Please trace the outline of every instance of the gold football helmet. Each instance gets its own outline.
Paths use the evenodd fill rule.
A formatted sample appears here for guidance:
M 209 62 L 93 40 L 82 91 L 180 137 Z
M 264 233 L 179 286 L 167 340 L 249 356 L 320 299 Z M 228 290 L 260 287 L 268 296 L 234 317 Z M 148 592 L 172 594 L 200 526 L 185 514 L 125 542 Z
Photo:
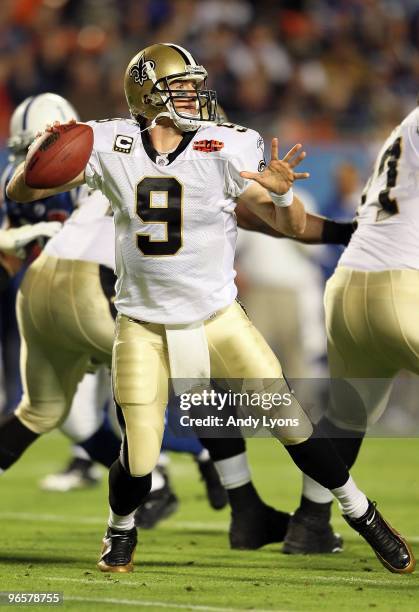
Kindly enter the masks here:
M 138 122 L 142 117 L 153 121 L 162 116 L 170 117 L 177 127 L 183 131 L 195 130 L 204 122 L 215 121 L 217 104 L 215 91 L 206 89 L 207 72 L 203 66 L 199 65 L 187 50 L 175 44 L 163 43 L 152 45 L 142 50 L 132 58 L 125 72 L 124 88 L 127 101 L 131 114 Z M 176 100 L 194 100 L 196 111 L 192 112 L 181 111 L 177 107 Z M 187 81 L 193 83 L 193 89 L 180 89 L 172 90 L 170 86 L 175 81 Z

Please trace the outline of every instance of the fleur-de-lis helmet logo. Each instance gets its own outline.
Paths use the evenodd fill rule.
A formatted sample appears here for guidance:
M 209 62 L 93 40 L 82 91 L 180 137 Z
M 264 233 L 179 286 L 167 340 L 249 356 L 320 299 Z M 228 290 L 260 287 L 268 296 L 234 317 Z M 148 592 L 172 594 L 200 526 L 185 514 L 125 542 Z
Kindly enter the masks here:
M 143 53 L 140 57 L 137 63 L 132 66 L 128 74 L 133 78 L 134 82 L 140 84 L 138 85 L 143 86 L 144 82 L 149 79 L 148 72 L 150 70 L 154 70 L 155 66 L 155 62 L 153 60 L 145 61 Z

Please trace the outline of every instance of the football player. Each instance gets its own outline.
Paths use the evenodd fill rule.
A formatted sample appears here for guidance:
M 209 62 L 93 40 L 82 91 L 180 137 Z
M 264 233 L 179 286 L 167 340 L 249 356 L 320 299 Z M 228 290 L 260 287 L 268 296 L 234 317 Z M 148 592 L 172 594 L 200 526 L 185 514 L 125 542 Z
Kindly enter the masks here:
M 5 187 L 16 167 L 25 156 L 29 144 L 37 131 L 43 129 L 48 122 L 46 117 L 52 112 L 52 117 L 68 120 L 74 116 L 74 109 L 62 98 L 53 94 L 41 94 L 43 95 L 29 97 L 16 108 L 10 120 L 10 136 L 8 140 L 9 156 L 8 163 L 2 174 L 0 184 L 0 224 L 5 228 L 17 228 L 42 222 L 58 221 L 63 222 L 71 213 L 74 204 L 73 193 L 58 194 L 34 205 L 21 205 L 9 199 L 5 193 Z M 6 283 L 7 279 L 3 271 L 3 278 L 6 285 L 2 308 L 2 317 L 7 320 L 7 325 L 3 325 L 2 342 L 4 355 L 5 378 L 8 382 L 7 402 L 4 407 L 7 412 L 14 409 L 20 398 L 21 387 L 18 373 L 19 369 L 18 352 L 15 347 L 19 345 L 19 339 L 15 311 L 15 305 L 17 289 L 26 267 L 39 253 L 42 245 L 40 239 L 29 243 L 21 253 L 21 258 L 7 255 L 5 264 L 8 268 L 11 276 L 10 282 Z M 22 231 L 34 231 L 27 229 Z
M 109 203 L 100 192 L 93 192 L 87 188 L 82 188 L 77 199 L 78 209 L 68 220 L 61 234 L 46 245 L 45 252 L 48 256 L 63 259 L 75 258 L 76 260 L 101 262 L 97 267 L 97 275 L 101 282 L 102 288 L 112 304 L 114 292 L 114 278 L 112 270 L 114 266 L 114 231 L 113 222 L 107 213 L 109 209 Z M 74 442 L 80 444 L 80 448 L 97 461 L 109 468 L 119 453 L 119 440 L 109 428 L 103 427 L 104 407 L 108 399 L 110 386 L 103 368 L 97 369 L 96 365 L 94 373 L 86 373 L 78 387 L 71 404 L 71 413 L 61 426 L 62 432 Z M 168 502 L 163 509 L 157 501 L 173 502 L 172 494 L 166 478 L 160 478 L 156 475 L 152 498 L 147 500 L 147 507 L 137 522 L 149 526 L 161 519 L 161 512 L 168 516 Z M 43 488 L 58 490 L 84 486 L 86 479 L 91 479 L 91 461 L 81 469 L 81 462 L 85 463 L 85 459 L 78 459 L 79 450 L 70 467 L 61 478 L 49 477 L 43 481 Z M 3 238 L 4 246 L 18 246 L 37 235 L 57 232 L 56 226 L 61 227 L 61 223 L 54 222 L 49 224 L 43 223 L 10 230 L 4 234 L 8 239 L 7 245 Z M 223 489 L 219 482 L 215 482 L 211 469 L 212 463 L 207 455 L 198 465 L 205 476 L 210 496 Z M 24 354 L 31 355 L 38 349 L 37 343 L 22 330 L 25 345 Z M 54 120 L 57 116 L 53 109 L 59 96 L 54 96 L 53 106 L 44 98 L 52 94 L 43 94 L 42 98 L 44 115 L 49 104 L 49 114 Z M 37 388 L 42 389 L 45 371 L 29 366 L 32 378 L 37 377 Z M 113 332 L 113 324 L 108 330 L 107 361 L 110 366 Z M 33 300 L 47 307 L 44 296 L 33 294 Z M 24 375 L 26 386 L 31 389 L 27 369 Z M 106 338 L 106 324 L 110 322 L 104 318 L 103 325 Z M 74 282 L 77 275 L 73 273 L 68 279 Z M 226 504 L 224 491 L 222 506 Z M 93 311 L 87 315 L 93 319 Z M 199 447 L 199 452 L 204 449 L 196 442 Z M 90 206 L 84 206 L 87 200 Z M 57 299 L 53 292 L 52 299 Z M 63 281 L 61 271 L 60 283 Z M 77 319 L 73 324 L 77 327 Z M 33 362 L 30 357 L 28 364 Z M 72 348 L 71 355 L 75 354 Z
M 216 94 L 205 87 L 207 72 L 184 48 L 171 44 L 155 44 L 139 52 L 128 65 L 125 76 L 125 92 L 133 119 L 92 122 L 94 141 L 93 153 L 84 171 L 75 180 L 57 189 L 34 190 L 25 185 L 22 168 L 16 171 L 8 187 L 10 196 L 19 201 L 30 201 L 42 195 L 55 193 L 84 183 L 103 192 L 113 206 L 116 232 L 117 326 L 113 354 L 113 389 L 125 430 L 122 455 L 111 467 L 109 477 L 110 516 L 98 568 L 106 572 L 132 572 L 137 536 L 133 515 L 151 488 L 151 475 L 160 451 L 169 386 L 169 372 L 177 392 L 188 387 L 184 380 L 193 380 L 203 384 L 212 378 L 258 380 L 257 392 L 282 392 L 288 389 L 279 362 L 237 302 L 233 265 L 236 228 L 234 209 L 239 201 L 274 228 L 290 235 L 303 234 L 306 223 L 304 205 L 292 194 L 292 183 L 309 175 L 295 170 L 304 157 L 300 144 L 293 147 L 282 160 L 278 159 L 278 141 L 273 139 L 271 161 L 266 169 L 263 159 L 263 140 L 255 131 L 230 125 L 214 125 Z M 328 438 L 320 436 L 293 395 L 289 407 L 281 413 L 296 420 L 297 425 L 276 432 L 289 454 L 301 470 L 334 493 L 349 524 L 366 538 L 386 568 L 398 573 L 412 572 L 416 563 L 407 542 L 392 529 L 352 479 L 345 464 Z M 33 408 L 27 403 L 19 409 L 19 434 L 30 438 Z M 69 364 L 68 383 L 75 379 L 79 365 Z M 32 283 L 29 278 L 21 293 L 22 306 Z M 39 321 L 40 329 L 47 323 L 50 330 L 54 321 Z M 8 439 L 1 435 L 0 444 L 3 450 Z
M 86 455 L 109 467 L 118 455 L 119 443 L 112 431 L 103 426 L 103 408 L 107 399 L 107 383 L 101 376 L 104 368 L 92 374 L 86 373 L 74 394 L 74 383 L 65 398 L 64 391 L 68 383 L 66 364 L 58 368 L 57 361 L 62 354 L 62 361 L 88 357 L 90 370 L 90 355 L 95 353 L 98 342 L 104 344 L 109 366 L 114 331 L 109 316 L 102 316 L 104 298 L 108 299 L 111 314 L 117 313 L 113 307 L 114 287 L 114 228 L 108 201 L 100 192 L 83 187 L 77 194 L 78 210 L 71 216 L 61 234 L 48 244 L 40 260 L 30 268 L 25 284 L 37 273 L 37 288 L 48 285 L 50 298 L 55 308 L 62 310 L 57 297 L 68 282 L 69 295 L 66 302 L 70 310 L 57 318 L 61 333 L 57 333 L 52 351 L 50 333 L 34 334 L 33 326 L 21 324 L 21 333 L 24 340 L 25 387 L 28 391 L 11 421 L 19 420 L 20 409 L 28 403 L 34 408 L 31 416 L 32 436 L 14 436 L 8 459 L 1 467 L 10 467 L 39 434 L 61 423 L 61 431 L 78 445 L 77 454 L 64 474 L 48 476 L 42 483 L 45 488 L 60 490 L 83 486 L 93 481 L 91 463 L 82 458 Z M 283 541 L 290 515 L 274 510 L 262 502 L 253 486 L 242 439 L 219 441 L 207 439 L 206 444 L 218 465 L 224 485 L 228 491 L 233 514 L 230 530 L 230 543 L 233 548 L 257 548 L 269 542 Z M 10 144 L 13 164 L 22 160 L 37 131 L 49 120 L 68 120 L 77 113 L 62 96 L 48 93 L 26 99 L 12 115 Z M 197 459 L 197 466 L 205 484 L 210 505 L 218 510 L 227 504 L 226 493 L 212 462 L 197 439 L 172 439 L 166 431 L 163 448 L 192 453 Z M 177 503 L 170 488 L 165 470 L 157 466 L 150 495 L 135 517 L 137 525 L 149 527 L 175 509 Z M 20 205 L 7 198 L 8 206 L 16 216 L 20 211 L 30 217 L 56 206 L 60 195 L 68 201 L 69 195 L 65 193 L 37 199 L 35 204 Z M 21 321 L 30 319 L 35 309 L 41 319 L 50 315 L 50 305 L 42 290 L 32 291 L 20 310 Z M 85 283 L 85 267 L 92 270 L 90 309 L 86 309 L 82 292 L 79 301 L 69 297 L 74 288 Z M 95 338 L 93 331 L 89 339 L 87 330 L 94 319 L 102 328 L 102 339 Z M 74 342 L 69 342 L 69 337 L 82 336 L 78 353 Z M 44 419 L 46 410 L 56 411 L 57 419 Z M 71 403 L 71 411 L 66 420 L 62 421 Z M 45 358 L 44 367 L 39 364 L 40 354 Z M 100 285 L 97 301 L 92 296 Z M 11 423 L 7 422 L 2 424 L 8 432 Z
M 57 194 L 50 197 L 40 199 L 30 205 L 22 205 L 8 198 L 5 189 L 14 170 L 25 157 L 29 146 L 39 131 L 43 130 L 48 123 L 55 120 L 66 121 L 77 117 L 77 112 L 69 102 L 61 96 L 51 93 L 44 93 L 25 99 L 15 110 L 10 121 L 10 136 L 8 140 L 9 153 L 9 164 L 4 171 L 1 182 L 3 203 L 2 208 L 6 223 L 16 229 L 10 230 L 11 234 L 18 232 L 31 237 L 43 224 L 49 227 L 48 222 L 61 227 L 61 223 L 49 221 L 54 218 L 65 222 L 73 210 L 79 195 L 78 190 Z M 73 414 L 62 426 L 62 431 L 71 439 L 79 442 L 94 454 L 103 454 L 102 448 L 117 449 L 118 443 L 110 445 L 108 433 L 102 428 L 104 399 L 101 385 L 96 384 L 97 375 L 87 375 L 79 387 L 75 397 Z M 78 446 L 77 453 L 83 453 L 84 460 L 75 459 L 66 474 L 74 486 L 82 486 L 89 482 L 96 482 L 94 467 L 84 448 Z M 21 273 L 8 288 L 8 292 L 15 292 L 27 265 L 36 258 L 40 251 L 40 246 L 32 241 L 28 248 L 19 250 L 23 259 L 8 258 L 14 264 L 13 275 L 22 268 Z
M 387 404 L 394 378 L 403 369 L 419 375 L 419 337 L 417 324 L 419 263 L 417 192 L 419 177 L 419 107 L 416 107 L 388 136 L 377 156 L 372 174 L 366 184 L 356 218 L 356 228 L 332 276 L 326 285 L 325 298 L 326 327 L 328 340 L 328 356 L 331 380 L 331 401 L 326 415 L 322 420 L 323 426 L 348 467 L 352 467 L 357 457 L 367 428 L 379 420 Z M 305 475 L 300 506 L 292 518 L 284 545 L 285 551 L 293 553 L 308 552 L 308 542 L 313 534 L 313 527 L 327 513 L 332 498 L 328 490 Z

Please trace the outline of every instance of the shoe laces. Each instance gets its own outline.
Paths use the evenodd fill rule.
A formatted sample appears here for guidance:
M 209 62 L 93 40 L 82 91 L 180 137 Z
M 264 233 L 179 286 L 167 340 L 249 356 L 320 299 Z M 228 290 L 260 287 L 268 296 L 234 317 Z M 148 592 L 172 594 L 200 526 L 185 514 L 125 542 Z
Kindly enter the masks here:
M 368 527 L 375 544 L 381 550 L 385 550 L 386 552 L 395 553 L 400 549 L 400 543 L 397 538 L 376 508 L 376 502 L 372 502 L 374 507 L 375 515 L 374 519 Z
M 115 533 L 111 532 L 107 534 L 106 539 L 111 539 L 111 549 L 105 556 L 110 556 L 113 562 L 121 564 L 130 560 L 133 546 L 135 543 L 135 535 L 133 535 L 132 530 L 125 533 Z

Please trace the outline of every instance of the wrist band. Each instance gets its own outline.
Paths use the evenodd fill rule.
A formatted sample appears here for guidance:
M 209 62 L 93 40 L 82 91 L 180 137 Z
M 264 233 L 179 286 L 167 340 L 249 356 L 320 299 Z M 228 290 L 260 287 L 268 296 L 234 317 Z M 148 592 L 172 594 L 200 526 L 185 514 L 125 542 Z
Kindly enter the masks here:
M 285 193 L 280 195 L 276 193 L 270 192 L 269 193 L 270 196 L 275 206 L 280 207 L 288 207 L 292 204 L 294 196 L 293 193 L 293 189 L 291 188 Z

